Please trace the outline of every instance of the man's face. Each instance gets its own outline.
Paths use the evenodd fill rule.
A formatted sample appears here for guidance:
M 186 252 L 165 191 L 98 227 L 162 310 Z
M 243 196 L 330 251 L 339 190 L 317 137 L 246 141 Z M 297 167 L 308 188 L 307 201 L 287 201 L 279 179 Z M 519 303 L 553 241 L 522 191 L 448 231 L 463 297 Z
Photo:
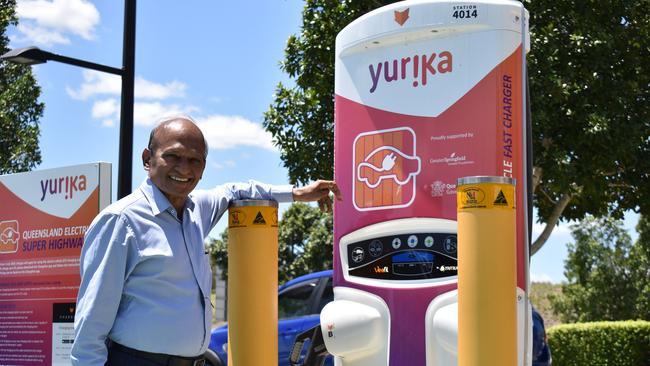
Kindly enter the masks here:
M 143 153 L 143 163 L 151 180 L 166 196 L 177 209 L 183 206 L 187 197 L 197 185 L 205 168 L 205 145 L 203 137 L 199 129 L 189 121 L 183 120 L 177 120 L 159 127 L 154 136 L 155 141 L 152 145 L 153 151 L 146 149 Z

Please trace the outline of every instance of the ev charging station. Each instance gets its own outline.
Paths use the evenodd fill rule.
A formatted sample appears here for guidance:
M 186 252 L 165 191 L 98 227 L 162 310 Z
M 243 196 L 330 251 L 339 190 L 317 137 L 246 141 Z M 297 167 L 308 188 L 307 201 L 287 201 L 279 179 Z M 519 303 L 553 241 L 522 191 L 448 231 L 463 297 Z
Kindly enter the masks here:
M 339 366 L 450 366 L 458 363 L 457 223 L 457 178 L 471 176 L 495 176 L 517 179 L 515 229 L 516 255 L 516 289 L 517 365 L 530 365 L 531 311 L 528 304 L 527 159 L 525 112 L 525 56 L 529 46 L 527 12 L 520 2 L 504 0 L 459 1 L 435 0 L 400 2 L 377 9 L 355 20 L 339 33 L 336 40 L 335 99 L 335 178 L 345 200 L 335 202 L 334 231 L 334 299 L 321 312 L 321 329 L 325 345 Z

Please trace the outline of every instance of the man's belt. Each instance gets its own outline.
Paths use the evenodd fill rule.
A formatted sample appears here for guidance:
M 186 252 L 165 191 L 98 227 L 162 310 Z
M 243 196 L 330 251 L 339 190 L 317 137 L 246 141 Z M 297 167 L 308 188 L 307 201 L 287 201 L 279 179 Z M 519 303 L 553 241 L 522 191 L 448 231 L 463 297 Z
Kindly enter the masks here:
M 151 361 L 160 365 L 173 366 L 205 366 L 205 360 L 203 356 L 195 357 L 185 357 L 163 354 L 146 352 L 131 348 L 112 341 L 109 341 L 109 349 L 113 350 Z

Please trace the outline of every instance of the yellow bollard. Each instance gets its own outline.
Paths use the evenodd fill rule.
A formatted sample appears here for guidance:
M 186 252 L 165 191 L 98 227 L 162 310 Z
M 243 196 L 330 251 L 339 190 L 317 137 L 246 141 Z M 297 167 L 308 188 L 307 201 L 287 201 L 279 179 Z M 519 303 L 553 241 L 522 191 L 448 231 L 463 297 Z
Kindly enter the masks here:
M 458 366 L 515 366 L 517 362 L 516 261 L 516 231 L 515 186 L 514 179 L 502 177 L 467 177 L 459 179 L 457 187 L 458 255 Z
M 278 290 L 278 221 L 277 202 L 264 200 L 243 200 L 233 202 L 229 208 L 227 305 L 228 313 L 228 365 L 233 366 L 252 366 L 276 364 L 278 360 L 278 317 L 277 312 Z

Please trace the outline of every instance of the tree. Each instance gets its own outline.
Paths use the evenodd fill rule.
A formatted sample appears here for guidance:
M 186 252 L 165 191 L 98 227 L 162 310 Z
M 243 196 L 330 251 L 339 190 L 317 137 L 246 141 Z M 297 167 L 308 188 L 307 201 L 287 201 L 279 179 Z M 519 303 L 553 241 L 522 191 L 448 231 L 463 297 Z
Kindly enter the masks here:
M 636 228 L 636 230 L 639 234 L 637 241 L 631 253 L 632 262 L 631 264 L 635 279 L 637 279 L 635 286 L 637 293 L 636 307 L 635 312 L 640 319 L 650 320 L 650 220 L 650 216 L 641 216 Z
M 37 101 L 40 94 L 40 89 L 36 83 L 29 66 L 12 64 L 4 61 L 0 61 L 0 174 L 12 173 L 30 170 L 42 162 L 38 145 L 39 129 L 38 120 L 42 116 L 44 105 Z M 8 53 L 8 39 L 5 32 L 9 25 L 17 25 L 17 19 L 15 13 L 15 0 L 0 0 L 0 54 Z
M 221 236 L 217 239 L 211 239 L 208 241 L 206 246 L 211 258 L 211 263 L 217 266 L 222 270 L 221 275 L 222 279 L 226 280 L 228 272 L 228 257 L 227 253 L 228 235 L 228 227 L 219 235 Z M 213 278 L 217 275 L 213 273 Z
M 303 203 L 294 203 L 283 215 L 279 227 L 279 281 L 283 282 L 301 275 L 320 270 L 331 269 L 332 265 L 333 240 L 332 231 L 333 226 L 331 214 L 323 213 L 319 209 Z
M 334 51 L 336 34 L 346 25 L 356 18 L 371 10 L 394 1 L 367 0 L 363 1 L 347 0 L 306 0 L 303 15 L 302 31 L 300 35 L 289 37 L 285 51 L 285 59 L 281 65 L 282 70 L 295 79 L 296 86 L 290 89 L 281 83 L 277 85 L 274 103 L 265 114 L 263 123 L 265 128 L 272 134 L 281 151 L 281 158 L 288 171 L 290 181 L 294 184 L 306 184 L 313 180 L 333 177 L 334 83 Z
M 332 216 L 304 203 L 294 203 L 284 212 L 278 226 L 278 243 L 279 247 L 278 262 L 278 278 L 281 283 L 301 275 L 320 270 L 332 269 Z M 222 277 L 226 280 L 228 271 L 227 251 L 228 239 L 228 229 L 221 234 L 219 239 L 212 240 L 207 244 L 214 263 L 222 269 Z
M 633 246 L 631 237 L 624 229 L 621 221 L 609 217 L 595 218 L 591 216 L 572 226 L 572 236 L 576 242 L 568 244 L 568 257 L 565 264 L 565 275 L 568 282 L 562 286 L 562 294 L 552 298 L 553 310 L 566 322 L 581 322 L 601 320 L 611 320 L 650 319 L 650 311 L 648 307 L 650 300 L 650 272 L 648 242 L 643 242 L 650 233 L 647 219 L 641 219 L 639 227 L 643 226 L 643 236 Z
M 586 214 L 597 216 L 611 215 L 620 219 L 625 210 L 632 209 L 650 215 L 650 187 L 647 183 L 650 176 L 650 78 L 650 49 L 647 42 L 650 37 L 650 1 L 601 0 L 577 1 L 526 0 L 525 4 L 531 15 L 531 52 L 528 57 L 532 106 L 533 128 L 535 205 L 538 209 L 540 219 L 547 224 L 547 229 L 533 245 L 531 252 L 536 252 L 544 243 L 558 220 L 582 219 Z
M 601 216 L 609 214 L 620 218 L 625 210 L 630 209 L 650 214 L 650 153 L 650 48 L 646 45 L 650 35 L 650 1 L 601 0 L 526 0 L 525 4 L 531 14 L 531 50 L 528 60 L 532 105 L 534 161 L 534 204 L 546 228 L 530 249 L 533 254 L 542 247 L 559 221 L 583 218 L 587 214 Z M 295 79 L 295 87 L 289 88 L 279 83 L 274 101 L 265 115 L 264 126 L 273 134 L 292 183 L 304 183 L 320 177 L 332 177 L 333 148 L 334 42 L 336 34 L 353 19 L 390 1 L 307 0 L 303 13 L 302 32 L 288 40 L 282 69 Z

